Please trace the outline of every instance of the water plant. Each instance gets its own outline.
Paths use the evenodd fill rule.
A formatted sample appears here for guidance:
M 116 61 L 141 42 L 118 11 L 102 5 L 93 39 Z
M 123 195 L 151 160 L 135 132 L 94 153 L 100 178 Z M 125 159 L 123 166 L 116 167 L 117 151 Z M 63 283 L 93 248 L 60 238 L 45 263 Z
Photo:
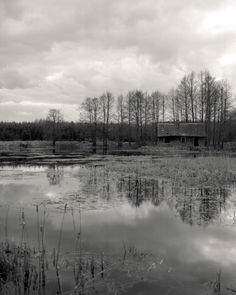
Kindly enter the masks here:
M 79 209 L 78 215 L 70 208 L 65 204 L 63 209 L 60 227 L 58 233 L 58 239 L 56 244 L 51 253 L 46 245 L 46 226 L 47 208 L 36 205 L 36 216 L 37 236 L 36 247 L 31 247 L 27 239 L 27 219 L 24 211 L 22 208 L 20 224 L 21 226 L 20 238 L 19 242 L 9 242 L 7 234 L 4 241 L 0 242 L 0 293 L 8 295 L 29 295 L 33 294 L 42 295 L 46 295 L 48 291 L 48 285 L 49 281 L 54 282 L 54 288 L 57 294 L 73 294 L 84 295 L 99 292 L 103 294 L 113 294 L 130 286 L 141 278 L 145 272 L 149 273 L 155 259 L 151 254 L 140 251 L 135 246 L 127 246 L 124 241 L 120 253 L 109 255 L 102 252 L 89 252 L 83 249 L 82 238 L 82 225 L 81 210 Z M 64 253 L 62 245 L 65 215 L 71 213 L 75 237 L 74 251 L 72 248 L 71 253 Z M 63 284 L 65 272 L 69 273 L 74 279 L 74 283 L 64 288 Z M 7 212 L 5 229 L 8 233 L 7 221 L 9 213 Z

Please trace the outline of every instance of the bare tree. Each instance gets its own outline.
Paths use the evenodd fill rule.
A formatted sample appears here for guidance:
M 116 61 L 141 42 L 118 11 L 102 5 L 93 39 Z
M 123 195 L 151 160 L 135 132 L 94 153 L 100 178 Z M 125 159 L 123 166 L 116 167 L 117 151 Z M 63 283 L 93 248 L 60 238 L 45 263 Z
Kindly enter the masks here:
M 99 100 L 101 108 L 102 121 L 103 125 L 103 146 L 104 150 L 107 150 L 108 144 L 109 126 L 110 121 L 111 117 L 111 112 L 114 102 L 114 98 L 111 92 L 105 92 L 104 94 L 100 96 Z
M 191 121 L 194 122 L 195 122 L 196 118 L 196 114 L 197 114 L 196 110 L 197 106 L 197 95 L 198 97 L 197 89 L 198 91 L 197 85 L 196 74 L 193 72 L 192 72 L 186 77 L 187 81 L 187 94 L 189 97 L 190 109 L 191 117 Z M 187 99 L 188 101 L 188 98 Z
M 158 91 L 154 91 L 151 96 L 152 100 L 152 131 L 153 143 L 154 141 L 157 145 L 158 139 L 158 128 L 159 120 L 160 106 L 160 102 L 161 96 L 159 92 Z
M 45 119 L 49 122 L 51 129 L 51 136 L 52 140 L 53 146 L 54 148 L 57 140 L 58 140 L 59 134 L 59 128 L 60 124 L 63 120 L 63 116 L 60 110 L 56 109 L 50 109 L 48 112 L 47 119 Z
M 226 123 L 229 118 L 230 100 L 232 96 L 231 92 L 231 88 L 227 81 L 221 81 L 220 86 L 221 86 L 220 95 L 220 101 L 218 109 L 219 114 L 218 115 L 218 140 L 218 146 L 222 146 L 220 147 L 223 148 L 224 141 L 223 134 L 225 130 L 226 126 Z
M 189 109 L 190 101 L 189 103 L 188 88 L 188 81 L 187 76 L 184 76 L 182 80 L 181 81 L 179 88 L 180 92 L 179 93 L 181 94 L 184 108 L 183 115 L 184 113 L 184 120 L 185 122 L 189 122 L 189 113 L 190 113 Z
M 144 122 L 144 128 L 143 141 L 145 144 L 148 138 L 148 126 L 150 122 L 152 116 L 151 112 L 152 108 L 152 100 L 151 96 L 146 93 L 144 95 L 144 108 L 143 112 Z
M 139 90 L 135 90 L 132 94 L 130 104 L 131 102 L 131 112 L 132 118 L 135 124 L 136 138 L 136 142 L 138 146 L 140 145 L 143 140 L 143 108 L 144 98 L 144 94 L 143 92 Z
M 117 99 L 117 110 L 118 128 L 118 146 L 122 148 L 123 142 L 124 123 L 125 117 L 124 98 L 123 95 L 119 95 Z
M 217 90 L 215 82 L 215 78 L 211 76 L 209 72 L 205 72 L 205 127 L 207 138 L 207 146 L 211 145 L 210 144 L 212 135 L 211 130 L 212 113 L 214 102 L 213 104 L 214 95 L 215 95 Z
M 93 132 L 93 147 L 96 148 L 97 144 L 97 128 L 99 112 L 99 102 L 98 98 L 94 97 L 92 100 L 92 116 Z
M 98 98 L 95 97 L 93 98 L 88 97 L 83 103 L 82 106 L 86 113 L 86 120 L 90 121 L 89 122 L 90 131 L 91 137 L 93 143 L 93 147 L 96 148 L 97 144 L 97 128 L 98 120 L 99 106 L 99 102 Z
M 165 117 L 166 107 L 166 103 L 165 99 L 166 101 L 166 96 L 164 95 L 162 95 L 161 104 L 162 102 L 162 122 L 165 122 Z
M 133 106 L 132 102 L 134 93 L 133 91 L 129 91 L 126 97 L 126 103 L 125 108 L 126 108 L 128 124 L 128 133 L 129 145 L 131 145 L 131 131 L 132 125 L 131 127 L 132 119 L 132 104 Z
M 201 122 L 204 122 L 205 106 L 206 87 L 205 82 L 205 74 L 202 70 L 199 75 L 200 76 L 199 81 L 199 90 L 198 88 L 199 96 L 199 100 L 200 98 L 199 105 L 199 117 Z

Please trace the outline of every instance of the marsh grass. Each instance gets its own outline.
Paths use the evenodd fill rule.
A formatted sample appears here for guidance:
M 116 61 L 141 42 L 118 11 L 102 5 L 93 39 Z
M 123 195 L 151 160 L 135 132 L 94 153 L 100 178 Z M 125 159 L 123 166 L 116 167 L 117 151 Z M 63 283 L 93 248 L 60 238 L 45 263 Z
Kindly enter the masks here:
M 34 260 L 33 262 L 35 256 L 32 249 L 25 247 L 14 245 L 16 244 L 0 243 L 0 288 L 1 294 L 30 294 L 38 289 L 37 283 L 38 273 Z
M 134 246 L 123 246 L 125 249 L 125 254 L 121 252 L 111 256 L 102 253 L 100 254 L 84 252 L 82 258 L 77 261 L 80 265 L 80 278 L 74 288 L 63 293 L 63 295 L 76 294 L 116 294 L 127 289 L 136 283 L 146 279 L 151 280 L 150 275 L 152 271 L 157 269 L 157 265 L 161 266 L 163 259 L 154 256 L 152 253 L 139 250 Z M 159 268 L 158 276 L 161 276 L 161 272 Z
M 140 250 L 133 246 L 124 245 L 125 255 L 121 253 L 116 255 L 108 256 L 101 254 L 86 252 L 85 251 L 81 257 L 77 256 L 76 261 L 79 266 L 79 276 L 77 282 L 70 288 L 59 293 L 58 289 L 54 290 L 55 294 L 70 295 L 72 294 L 77 295 L 109 294 L 119 294 L 130 288 L 136 283 L 143 281 L 156 283 L 166 278 L 167 275 L 171 277 L 172 268 L 166 264 L 164 257 L 155 257 L 152 253 Z M 28 295 L 32 294 L 43 295 L 47 295 L 47 284 L 44 289 L 42 283 L 39 287 L 39 274 L 37 266 L 37 253 L 33 250 L 27 247 L 19 247 L 14 244 L 0 243 L 0 294 L 9 295 Z M 66 271 L 73 269 L 75 253 L 72 252 L 67 258 L 63 253 L 58 262 L 59 269 L 62 274 Z M 218 272 L 215 281 L 209 285 L 210 294 L 221 294 L 221 272 Z M 168 288 L 175 283 L 170 280 Z M 233 292 L 233 288 L 223 288 Z M 65 260 L 67 265 L 65 268 Z M 50 264 L 46 269 L 50 268 Z
M 222 157 L 207 157 L 187 158 L 181 157 L 163 158 L 138 157 L 140 158 L 132 158 L 128 160 L 124 158 L 110 162 L 107 162 L 107 165 L 111 171 L 120 173 L 122 175 L 139 175 L 139 177 L 145 177 L 155 179 L 163 178 L 179 185 L 190 186 L 220 186 L 235 183 L 236 181 L 236 158 Z

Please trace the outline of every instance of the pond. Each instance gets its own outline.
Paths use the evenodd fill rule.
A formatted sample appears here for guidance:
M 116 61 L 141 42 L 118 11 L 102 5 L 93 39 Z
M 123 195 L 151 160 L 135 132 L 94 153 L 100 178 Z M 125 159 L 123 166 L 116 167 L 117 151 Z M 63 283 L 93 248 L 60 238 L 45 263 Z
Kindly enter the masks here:
M 40 243 L 38 233 L 39 226 L 44 228 L 44 244 L 46 251 L 47 265 L 46 294 L 55 294 L 58 288 L 55 271 L 52 264 L 54 248 L 60 251 L 60 271 L 62 294 L 71 294 L 75 285 L 73 263 L 78 253 L 87 257 L 87 268 L 91 274 L 91 278 L 86 277 L 83 285 L 90 284 L 84 293 L 89 294 L 182 294 L 210 294 L 217 283 L 217 276 L 221 281 L 221 294 L 232 294 L 236 289 L 235 279 L 236 259 L 236 191 L 235 186 L 191 188 L 173 185 L 170 181 L 162 179 L 155 180 L 137 175 L 120 175 L 101 162 L 97 164 L 80 164 L 63 166 L 54 164 L 41 166 L 37 165 L 1 166 L 0 171 L 0 233 L 3 241 L 29 246 L 37 252 Z M 100 277 L 95 281 L 96 271 Z

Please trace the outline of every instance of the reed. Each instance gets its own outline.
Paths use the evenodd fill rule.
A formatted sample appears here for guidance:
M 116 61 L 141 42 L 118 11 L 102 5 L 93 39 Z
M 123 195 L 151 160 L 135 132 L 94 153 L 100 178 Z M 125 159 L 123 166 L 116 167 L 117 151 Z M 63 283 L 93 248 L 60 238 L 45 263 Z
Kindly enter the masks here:
M 187 158 L 182 157 L 162 158 L 141 157 L 137 158 L 130 157 L 128 160 L 124 158 L 119 158 L 119 162 L 115 160 L 105 163 L 110 171 L 124 175 L 132 175 L 136 174 L 142 177 L 157 179 L 161 178 L 169 180 L 177 184 L 180 183 L 187 186 L 218 186 L 236 183 L 236 158 L 223 157 L 217 156 L 219 157 L 209 157 Z
M 18 244 L 6 240 L 0 244 L 0 294 L 19 295 L 29 295 L 33 294 L 44 295 L 48 293 L 47 285 L 50 280 L 57 284 L 56 288 L 54 289 L 56 294 L 74 294 L 78 295 L 95 294 L 109 294 L 113 289 L 112 294 L 130 286 L 135 282 L 138 282 L 145 272 L 149 274 L 153 264 L 154 257 L 137 249 L 136 247 L 126 245 L 124 241 L 122 249 L 118 254 L 108 256 L 103 253 L 87 252 L 83 249 L 82 238 L 82 223 L 81 210 L 79 210 L 79 223 L 75 221 L 75 214 L 72 210 L 73 225 L 75 236 L 75 248 L 73 253 L 63 253 L 62 245 L 65 216 L 67 212 L 67 204 L 64 208 L 57 242 L 51 254 L 47 248 L 46 239 L 46 209 L 36 205 L 37 224 L 37 244 L 36 249 L 30 247 L 27 238 L 27 225 L 24 210 L 22 210 L 21 219 L 21 226 L 22 228 L 21 237 Z M 62 284 L 61 270 L 74 274 L 75 280 L 74 284 L 64 292 Z M 64 260 L 68 261 L 66 267 L 62 264 Z M 114 276 L 115 273 L 119 273 L 121 279 Z M 50 277 L 46 276 L 50 273 Z
M 221 295 L 221 270 L 219 270 L 219 272 L 217 274 L 215 281 L 213 282 L 212 295 Z
M 0 246 L 0 290 L 1 294 L 30 294 L 38 288 L 35 284 L 35 279 L 38 275 L 37 270 L 32 260 L 33 258 L 33 254 L 31 249 L 27 247 L 16 246 L 15 244 L 9 245 L 11 244 L 1 243 Z
M 39 216 L 39 207 L 40 206 L 36 205 L 37 222 L 37 231 L 38 247 L 38 275 L 39 273 L 38 280 L 38 290 L 40 290 L 41 286 L 41 270 L 40 272 L 41 266 L 41 262 L 40 255 L 41 251 L 40 242 L 40 233 Z
M 59 232 L 59 236 L 57 248 L 57 251 L 55 259 L 55 267 L 57 280 L 58 288 L 58 294 L 62 294 L 62 286 L 60 277 L 59 266 L 59 262 L 61 246 L 62 238 L 63 229 L 65 216 L 67 208 L 67 204 L 65 204 L 63 212 L 63 215 L 61 225 Z

